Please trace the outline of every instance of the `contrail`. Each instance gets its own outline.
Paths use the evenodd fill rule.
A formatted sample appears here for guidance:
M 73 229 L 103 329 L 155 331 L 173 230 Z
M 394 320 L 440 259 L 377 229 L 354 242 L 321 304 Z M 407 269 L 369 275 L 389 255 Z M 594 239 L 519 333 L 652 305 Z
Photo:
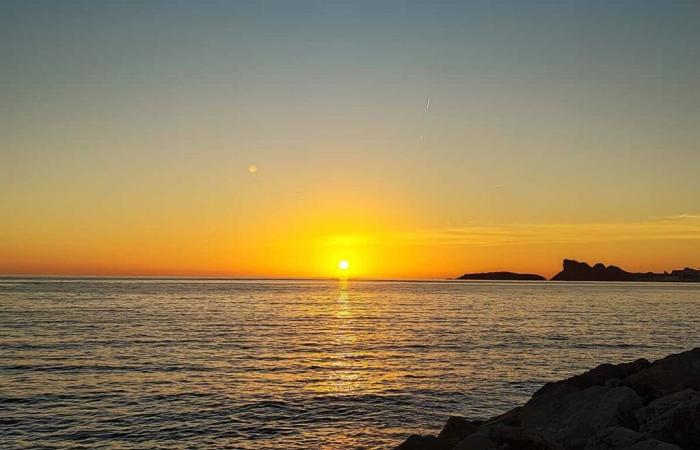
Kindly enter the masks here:
M 427 100 L 426 107 L 426 111 L 429 111 L 430 109 L 430 104 L 431 102 L 429 98 Z

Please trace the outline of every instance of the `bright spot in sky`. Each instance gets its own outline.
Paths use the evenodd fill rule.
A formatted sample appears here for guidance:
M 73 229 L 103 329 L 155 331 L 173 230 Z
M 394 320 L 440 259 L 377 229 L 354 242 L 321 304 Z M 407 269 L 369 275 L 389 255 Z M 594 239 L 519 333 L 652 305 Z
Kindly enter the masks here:
M 349 267 L 349 262 L 346 260 L 340 260 L 338 264 L 339 269 L 343 270 L 347 270 Z
M 256 166 L 254 165 L 250 165 L 248 168 L 248 172 L 252 174 L 255 174 L 257 171 L 258 170 Z

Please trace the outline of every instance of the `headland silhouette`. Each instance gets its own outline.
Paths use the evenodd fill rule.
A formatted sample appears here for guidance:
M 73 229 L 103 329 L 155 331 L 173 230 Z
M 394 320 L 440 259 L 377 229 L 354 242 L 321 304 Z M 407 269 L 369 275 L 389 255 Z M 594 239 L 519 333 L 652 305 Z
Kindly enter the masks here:
M 601 263 L 597 263 L 592 266 L 587 263 L 569 259 L 563 259 L 563 269 L 553 277 L 550 281 L 602 281 L 625 282 L 700 282 L 700 270 L 687 267 L 683 269 L 677 269 L 670 272 L 656 273 L 652 272 L 640 273 L 628 272 L 615 265 L 607 266 Z M 547 278 L 537 274 L 523 274 L 511 272 L 485 272 L 481 273 L 467 273 L 458 277 L 459 280 L 498 280 L 543 281 Z

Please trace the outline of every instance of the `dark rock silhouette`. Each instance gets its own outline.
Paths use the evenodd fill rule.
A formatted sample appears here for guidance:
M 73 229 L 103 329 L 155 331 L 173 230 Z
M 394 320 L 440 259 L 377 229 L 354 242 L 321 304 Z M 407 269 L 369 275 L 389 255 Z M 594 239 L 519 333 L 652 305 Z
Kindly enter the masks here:
M 537 274 L 522 274 L 510 272 L 486 272 L 482 273 L 476 273 L 464 274 L 456 279 L 465 280 L 510 280 L 543 281 L 547 279 Z
M 609 427 L 590 438 L 583 450 L 598 450 L 602 449 L 611 450 L 678 450 L 679 447 L 668 443 L 649 438 L 644 434 L 622 427 Z
M 600 263 L 591 266 L 584 262 L 580 262 L 573 260 L 565 259 L 563 262 L 563 270 L 553 277 L 552 280 L 557 281 L 634 281 L 636 278 L 634 274 L 625 271 L 616 266 L 606 266 Z
M 602 263 L 598 263 L 592 266 L 586 263 L 568 259 L 563 259 L 563 270 L 553 277 L 551 281 L 613 281 L 618 282 L 625 281 L 682 282 L 700 282 L 700 270 L 687 268 L 670 272 L 658 273 L 649 272 L 645 273 L 632 273 L 613 265 L 606 266 Z M 456 279 L 463 280 L 499 280 L 542 281 L 547 279 L 537 274 L 523 274 L 503 271 L 499 272 L 467 273 L 462 275 Z
M 548 440 L 541 434 L 519 427 L 498 424 L 491 426 L 485 427 L 468 436 L 457 445 L 453 450 L 495 449 L 541 450 L 564 450 L 561 446 Z
M 426 436 L 412 435 L 407 440 L 397 447 L 397 450 L 450 450 L 454 447 L 444 440 L 434 436 Z
M 467 436 L 476 432 L 479 426 L 483 422 L 477 421 L 470 421 L 462 417 L 456 416 L 450 417 L 440 433 L 439 433 L 438 438 L 444 440 L 451 445 L 454 446 L 464 439 Z
M 636 417 L 640 425 L 640 431 L 645 433 L 654 438 L 663 441 L 673 443 L 683 448 L 699 448 L 700 442 L 700 392 L 692 389 L 687 389 L 661 398 L 652 402 L 647 406 L 637 411 Z
M 674 270 L 670 273 L 666 272 L 662 273 L 634 273 L 628 272 L 614 265 L 606 266 L 602 263 L 598 263 L 592 266 L 584 262 L 580 262 L 573 260 L 563 259 L 563 270 L 552 278 L 553 281 L 657 281 L 692 282 L 700 282 L 700 270 L 696 270 L 691 268 L 685 268 L 681 270 Z
M 700 347 L 691 351 L 670 355 L 656 362 L 646 369 L 635 372 L 625 379 L 625 383 L 641 394 L 658 398 L 687 389 L 693 389 L 700 392 Z
M 642 401 L 635 391 L 626 386 L 616 387 L 594 386 L 588 388 L 571 392 L 561 395 L 552 395 L 536 397 L 530 400 L 523 408 L 521 415 L 521 427 L 538 432 L 568 449 L 582 449 L 590 436 L 601 430 L 611 427 L 620 426 L 631 428 L 635 427 L 634 411 L 642 406 Z
M 473 420 L 451 416 L 438 436 L 412 436 L 397 448 L 401 450 L 678 450 L 700 450 L 700 347 L 683 353 L 671 355 L 652 363 L 644 359 L 616 365 L 604 364 L 579 375 L 560 381 L 546 384 L 524 405 L 499 416 L 486 420 Z
M 653 364 L 643 358 L 641 358 L 633 362 L 615 365 L 609 364 L 603 364 L 582 374 L 557 382 L 551 383 L 547 383 L 534 394 L 533 398 L 554 393 L 563 393 L 595 386 L 605 386 L 609 379 L 624 379 L 644 369 L 650 368 Z

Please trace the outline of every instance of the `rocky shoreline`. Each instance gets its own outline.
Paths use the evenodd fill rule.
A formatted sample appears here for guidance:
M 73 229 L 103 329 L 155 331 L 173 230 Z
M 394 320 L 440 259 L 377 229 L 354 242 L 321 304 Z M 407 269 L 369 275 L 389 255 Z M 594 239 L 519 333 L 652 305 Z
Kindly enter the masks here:
M 462 417 L 451 417 L 437 436 L 411 436 L 395 450 L 700 450 L 700 347 L 686 352 L 671 355 L 653 362 L 643 359 L 617 365 L 603 364 L 582 374 L 560 381 L 546 384 L 534 394 L 528 402 L 502 415 L 485 420 L 474 420 Z

